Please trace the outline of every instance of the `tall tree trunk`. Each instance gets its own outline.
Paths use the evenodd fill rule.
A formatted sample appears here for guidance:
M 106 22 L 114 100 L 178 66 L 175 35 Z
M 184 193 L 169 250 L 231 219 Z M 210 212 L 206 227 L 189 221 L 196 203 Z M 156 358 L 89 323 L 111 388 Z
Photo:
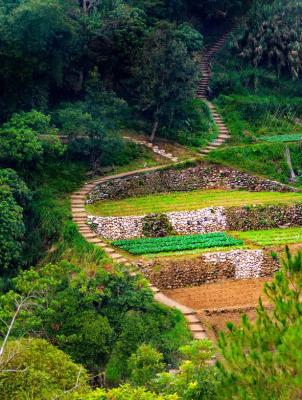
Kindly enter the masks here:
M 158 119 L 155 119 L 154 121 L 151 135 L 149 139 L 150 143 L 153 143 L 155 138 L 156 133 L 159 125 L 159 123 Z
M 291 177 L 290 176 L 290 181 L 293 182 L 297 182 L 297 177 L 294 171 L 292 164 L 291 158 L 290 151 L 287 145 L 285 151 L 285 156 L 287 164 L 289 168 Z

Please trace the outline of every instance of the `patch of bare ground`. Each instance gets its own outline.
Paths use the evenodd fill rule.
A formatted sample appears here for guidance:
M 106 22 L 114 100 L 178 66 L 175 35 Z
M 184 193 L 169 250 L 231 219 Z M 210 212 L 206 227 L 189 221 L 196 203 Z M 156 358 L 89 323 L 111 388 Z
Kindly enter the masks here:
M 202 322 L 207 330 L 208 336 L 212 339 L 216 339 L 219 331 L 225 329 L 228 322 L 231 322 L 235 324 L 239 323 L 243 314 L 248 315 L 252 321 L 255 319 L 255 308 L 258 303 L 259 297 L 262 297 L 264 283 L 270 281 L 270 278 L 261 278 L 257 279 L 242 280 L 226 281 L 222 281 L 215 283 L 202 285 L 197 287 L 184 288 L 171 290 L 162 291 L 169 297 L 184 305 L 196 310 Z M 264 298 L 264 304 L 266 303 Z

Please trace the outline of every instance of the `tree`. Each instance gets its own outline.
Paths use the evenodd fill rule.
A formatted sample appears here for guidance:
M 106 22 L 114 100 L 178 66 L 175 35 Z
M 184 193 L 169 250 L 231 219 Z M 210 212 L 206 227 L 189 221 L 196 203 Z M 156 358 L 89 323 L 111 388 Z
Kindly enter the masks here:
M 46 340 L 38 339 L 22 339 L 9 341 L 4 352 L 0 357 L 2 364 L 2 368 L 0 372 L 0 384 L 1 398 L 4 400 L 12 400 L 24 398 L 31 400 L 39 399 L 46 400 L 58 398 L 66 399 L 72 399 L 75 391 L 81 394 L 87 393 L 89 389 L 87 372 L 83 366 L 75 364 L 68 355 L 50 344 Z
M 11 193 L 15 200 L 21 208 L 26 208 L 29 204 L 32 198 L 32 194 L 31 192 L 25 183 L 18 175 L 14 170 L 10 169 L 0 169 L 0 187 L 5 185 L 10 189 Z
M 9 268 L 17 268 L 21 261 L 22 247 L 22 242 L 25 231 L 23 220 L 23 210 L 17 203 L 14 198 L 12 192 L 7 185 L 2 185 L 0 182 L 0 274 L 4 274 Z
M 164 371 L 165 366 L 163 362 L 163 355 L 151 346 L 144 344 L 137 349 L 136 353 L 133 353 L 129 360 L 128 365 L 130 372 L 130 380 L 133 385 L 138 386 L 145 386 L 152 390 L 151 380 L 154 379 L 157 374 Z
M 93 303 L 102 304 L 103 293 L 97 285 L 101 278 L 91 280 L 80 273 L 80 270 L 65 262 L 59 265 L 50 265 L 43 268 L 40 273 L 32 269 L 23 272 L 14 280 L 16 291 L 10 292 L 1 298 L 3 313 L 2 319 L 10 320 L 15 308 L 15 299 L 21 296 L 25 297 L 35 292 L 35 303 L 22 312 L 15 324 L 14 331 L 14 337 L 18 337 L 29 332 L 40 332 L 39 336 L 49 338 L 61 348 L 73 357 L 73 359 L 84 364 L 92 371 L 97 372 L 100 366 L 104 365 L 109 353 L 112 339 L 112 331 L 107 317 L 99 314 Z
M 175 112 L 179 105 L 194 96 L 198 76 L 197 71 L 197 65 L 192 60 L 185 45 L 176 36 L 175 31 L 171 25 L 164 23 L 157 26 L 146 39 L 136 67 L 133 70 L 134 81 L 137 88 L 137 106 L 140 111 L 152 121 L 152 132 L 150 138 L 150 142 L 154 141 L 159 125 L 163 121 L 172 121 L 175 116 Z
M 253 399 L 262 400 L 270 398 L 283 400 L 288 399 L 297 399 L 301 397 L 302 361 L 300 349 L 302 337 L 302 309 L 301 305 L 302 283 L 302 253 L 292 256 L 287 249 L 286 257 L 283 261 L 283 266 L 276 274 L 273 282 L 265 284 L 265 294 L 271 306 L 265 307 L 261 300 L 257 309 L 257 317 L 255 323 L 251 323 L 245 316 L 238 328 L 229 323 L 229 333 L 221 335 L 219 344 L 222 352 L 223 358 L 219 364 L 222 375 L 219 398 Z
M 22 112 L 13 114 L 10 120 L 3 124 L 0 130 L 0 165 L 8 166 L 12 166 L 23 171 L 25 166 L 29 166 L 34 167 L 45 158 L 63 155 L 64 149 L 57 135 L 57 130 L 51 126 L 50 117 L 40 112 L 35 110 L 26 113 Z
M 275 0 L 270 2 L 255 2 L 247 17 L 235 33 L 233 40 L 233 49 L 240 57 L 252 63 L 254 67 L 263 66 L 276 70 L 279 75 L 282 73 L 290 73 L 294 79 L 298 79 L 302 72 L 302 42 L 301 38 L 302 32 L 301 24 L 302 20 L 302 5 L 300 1 L 284 0 Z

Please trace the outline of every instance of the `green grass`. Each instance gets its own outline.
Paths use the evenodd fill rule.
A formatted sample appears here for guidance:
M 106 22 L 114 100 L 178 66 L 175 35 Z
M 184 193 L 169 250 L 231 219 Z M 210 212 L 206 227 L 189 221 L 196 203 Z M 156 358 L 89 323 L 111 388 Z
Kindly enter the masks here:
M 207 158 L 208 161 L 234 167 L 247 172 L 251 174 L 255 174 L 267 177 L 285 183 L 289 183 L 290 173 L 284 154 L 286 145 L 283 143 L 261 143 L 259 144 L 249 145 L 229 147 L 212 151 Z M 288 146 L 290 150 L 293 166 L 297 174 L 301 175 L 302 153 L 299 144 L 290 143 Z
M 151 253 L 171 252 L 187 250 L 204 249 L 219 247 L 229 247 L 239 245 L 243 245 L 243 241 L 234 238 L 222 232 L 217 233 L 199 234 L 195 235 L 175 236 L 152 238 L 146 238 L 127 240 L 120 240 L 112 242 L 112 244 L 134 255 L 139 255 Z
M 256 231 L 236 232 L 236 237 L 243 240 L 247 240 L 261 246 L 267 246 L 284 245 L 291 244 L 302 243 L 302 228 L 287 228 L 285 229 L 279 228 L 275 229 L 265 230 Z
M 302 201 L 302 193 L 296 193 L 260 192 L 235 191 L 213 190 L 199 190 L 188 192 L 178 192 L 163 194 L 148 195 L 146 196 L 129 198 L 121 200 L 110 200 L 100 201 L 87 206 L 88 213 L 92 215 L 105 216 L 142 215 L 144 214 L 195 210 L 208 207 L 224 206 L 227 207 L 248 205 L 261 204 L 294 204 Z
M 298 133 L 300 134 L 288 134 L 282 135 L 266 136 L 262 136 L 258 139 L 265 141 L 275 143 L 290 142 L 301 141 L 302 139 L 302 133 Z

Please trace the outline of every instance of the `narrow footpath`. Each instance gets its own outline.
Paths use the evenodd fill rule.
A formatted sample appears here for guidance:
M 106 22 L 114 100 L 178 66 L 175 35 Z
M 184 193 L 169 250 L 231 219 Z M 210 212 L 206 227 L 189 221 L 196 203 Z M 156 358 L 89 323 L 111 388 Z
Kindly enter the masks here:
M 131 263 L 123 256 L 119 254 L 117 250 L 106 243 L 87 225 L 87 215 L 85 207 L 87 195 L 97 185 L 116 178 L 120 178 L 146 172 L 158 170 L 166 167 L 166 165 L 130 171 L 125 173 L 113 175 L 93 180 L 86 184 L 79 190 L 73 193 L 71 197 L 71 207 L 73 220 L 76 224 L 81 235 L 90 243 L 101 248 L 114 262 L 122 264 L 131 268 L 131 274 L 136 274 L 140 271 L 135 264 Z M 207 99 L 208 88 L 211 76 L 211 62 L 216 53 L 222 48 L 231 32 L 227 32 L 210 48 L 205 50 L 201 62 L 202 78 L 199 84 L 197 95 L 200 99 L 206 101 L 211 111 L 214 121 L 217 125 L 219 130 L 219 135 L 214 141 L 201 151 L 201 155 L 206 155 L 212 150 L 223 144 L 230 136 L 229 132 L 216 110 L 215 106 Z M 156 287 L 149 285 L 154 294 L 155 300 L 169 307 L 173 307 L 182 312 L 186 319 L 193 338 L 199 340 L 206 339 L 207 335 L 196 311 L 168 297 Z
M 213 119 L 215 123 L 218 128 L 219 133 L 216 139 L 211 143 L 200 151 L 201 154 L 205 156 L 211 151 L 222 145 L 231 137 L 228 129 L 224 123 L 222 119 L 218 113 L 215 105 L 211 103 L 208 99 L 208 93 L 209 85 L 211 78 L 212 74 L 211 67 L 214 60 L 215 55 L 222 49 L 226 42 L 233 30 L 226 33 L 211 47 L 205 49 L 201 59 L 200 66 L 202 74 L 202 78 L 199 83 L 197 93 L 197 97 L 201 99 L 206 102 L 211 112 Z

